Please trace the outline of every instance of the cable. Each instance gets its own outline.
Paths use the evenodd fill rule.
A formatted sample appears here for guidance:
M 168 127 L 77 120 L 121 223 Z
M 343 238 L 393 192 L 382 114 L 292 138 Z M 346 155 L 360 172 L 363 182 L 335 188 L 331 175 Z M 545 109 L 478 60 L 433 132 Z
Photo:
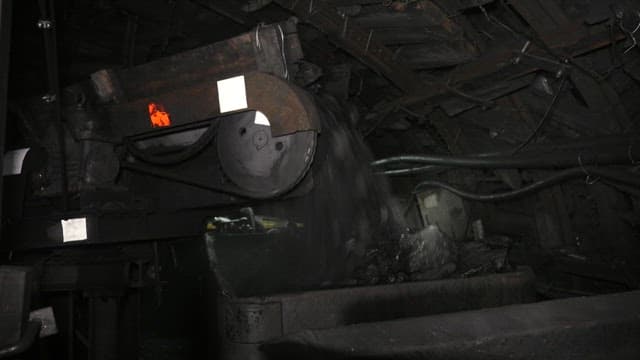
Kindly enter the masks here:
M 467 155 L 451 155 L 445 154 L 423 155 L 402 155 L 378 159 L 370 164 L 379 171 L 388 171 L 403 170 L 416 168 L 416 164 L 450 167 L 489 169 L 527 168 L 532 169 L 555 168 L 566 168 L 579 166 L 581 161 L 583 165 L 593 165 L 632 164 L 640 159 L 640 140 L 637 136 L 619 135 L 575 140 L 569 140 L 561 144 L 534 144 L 525 152 L 514 155 L 506 153 L 491 153 Z M 396 165 L 396 168 L 384 168 L 390 165 Z M 398 164 L 411 165 L 399 168 Z
M 589 176 L 594 175 L 616 182 L 620 182 L 626 185 L 630 185 L 636 187 L 640 187 L 640 177 L 634 176 L 628 173 L 595 167 L 578 167 L 565 170 L 546 178 L 519 189 L 507 192 L 488 194 L 479 194 L 466 191 L 440 181 L 429 180 L 419 183 L 414 190 L 414 194 L 424 187 L 435 187 L 444 189 L 467 200 L 486 202 L 504 201 L 513 199 L 524 196 L 561 182 L 585 175 Z
M 540 120 L 536 127 L 526 140 L 520 144 L 520 145 L 513 149 L 511 153 L 514 154 L 520 151 L 532 142 L 537 136 L 549 117 L 564 87 L 566 80 L 566 76 L 562 76 L 561 82 L 558 88 L 545 112 L 543 116 Z
M 280 24 L 278 24 L 277 27 L 279 31 L 281 39 L 281 57 L 283 65 L 284 71 L 284 79 L 289 80 L 288 64 L 287 63 L 285 49 L 285 39 L 284 34 L 282 28 Z
M 394 169 L 386 170 L 375 173 L 381 175 L 395 176 L 404 175 L 409 175 L 427 172 L 433 172 L 446 170 L 447 168 L 439 166 L 431 165 L 422 166 L 409 168 Z
M 539 169 L 564 168 L 573 167 L 579 165 L 578 156 L 580 156 L 583 165 L 590 165 L 599 164 L 603 165 L 620 164 L 629 164 L 629 159 L 625 152 L 621 150 L 619 152 L 601 153 L 594 152 L 584 153 L 566 152 L 568 153 L 553 153 L 550 155 L 528 156 L 524 157 L 504 156 L 464 156 L 442 155 L 406 155 L 387 158 L 374 161 L 371 165 L 375 167 L 379 167 L 384 165 L 400 163 L 418 163 L 426 165 L 484 169 Z
M 185 161 L 197 155 L 203 150 L 212 142 L 216 135 L 218 121 L 212 120 L 210 125 L 205 133 L 200 136 L 194 143 L 186 147 L 179 152 L 174 154 L 166 154 L 160 155 L 147 153 L 136 147 L 130 139 L 125 139 L 125 146 L 128 152 L 136 158 L 144 162 L 156 165 L 174 165 Z

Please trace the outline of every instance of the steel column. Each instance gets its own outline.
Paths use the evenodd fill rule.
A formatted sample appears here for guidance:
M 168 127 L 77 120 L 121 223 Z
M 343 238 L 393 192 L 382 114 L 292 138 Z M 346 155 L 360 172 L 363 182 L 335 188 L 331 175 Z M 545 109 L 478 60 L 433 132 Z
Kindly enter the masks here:
M 0 150 L 4 152 L 6 128 L 7 108 L 8 78 L 9 72 L 9 53 L 11 36 L 12 4 L 12 0 L 0 0 Z M 0 176 L 0 202 L 2 199 L 3 177 Z M 2 168 L 3 162 L 3 157 L 0 157 L 0 168 Z M 0 208 L 0 219 L 2 215 Z

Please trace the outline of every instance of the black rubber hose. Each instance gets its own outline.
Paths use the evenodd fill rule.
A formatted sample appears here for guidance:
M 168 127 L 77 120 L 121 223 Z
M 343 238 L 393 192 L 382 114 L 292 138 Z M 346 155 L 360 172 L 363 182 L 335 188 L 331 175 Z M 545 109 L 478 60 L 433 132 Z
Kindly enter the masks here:
M 475 168 L 540 168 L 557 167 L 566 163 L 566 161 L 559 161 L 545 157 L 531 158 L 499 156 L 474 156 L 442 155 L 402 155 L 378 160 L 371 163 L 372 166 L 377 167 L 390 164 L 405 163 L 416 163 L 428 165 Z M 570 166 L 575 166 L 577 163 L 577 158 L 569 158 Z M 593 163 L 590 160 L 588 164 Z
M 566 76 L 562 76 L 561 82 L 553 97 L 544 114 L 538 123 L 536 127 L 528 137 L 528 138 L 515 148 L 510 153 L 515 154 L 519 152 L 529 145 L 531 142 L 537 138 L 546 122 L 550 117 L 557 101 L 564 88 L 566 81 Z
M 125 145 L 128 152 L 136 158 L 144 162 L 156 165 L 175 165 L 190 159 L 198 154 L 206 148 L 214 139 L 217 133 L 217 121 L 212 120 L 210 125 L 204 133 L 192 144 L 174 154 L 163 154 L 161 155 L 148 153 L 136 147 L 134 143 L 129 139 L 125 139 Z
M 431 172 L 438 172 L 443 171 L 449 168 L 439 166 L 431 165 L 422 166 L 407 168 L 392 169 L 376 172 L 376 174 L 383 175 L 393 176 L 412 175 L 420 173 Z
M 410 175 L 428 172 L 436 172 L 447 170 L 447 165 L 431 164 L 437 162 L 441 164 L 447 163 L 449 159 L 471 159 L 475 160 L 480 159 L 498 162 L 502 165 L 506 163 L 503 159 L 507 157 L 514 163 L 516 159 L 535 158 L 539 159 L 550 158 L 556 158 L 560 153 L 565 162 L 569 163 L 568 167 L 579 166 L 581 160 L 583 165 L 588 165 L 594 162 L 587 157 L 577 158 L 588 149 L 591 154 L 598 153 L 597 163 L 601 164 L 614 163 L 636 163 L 639 156 L 640 142 L 637 135 L 625 136 L 618 135 L 567 141 L 561 144 L 532 144 L 526 152 L 522 152 L 518 156 L 498 152 L 468 155 L 447 155 L 419 156 L 425 160 L 421 166 L 415 165 L 376 170 L 376 174 L 394 176 Z M 371 166 L 393 165 L 406 163 L 407 156 L 397 156 L 374 161 Z M 563 165 L 555 159 L 554 161 L 538 168 L 558 167 L 553 165 Z M 484 163 L 476 162 L 473 167 L 482 168 Z M 527 160 L 519 163 L 529 163 L 529 168 L 534 161 Z M 614 152 L 613 156 L 609 155 L 602 155 L 607 152 Z M 435 156 L 441 160 L 434 160 Z M 457 160 L 455 163 L 460 164 Z M 491 165 L 494 167 L 499 165 Z
M 640 158 L 640 143 L 611 147 L 599 152 L 594 149 L 584 150 L 555 151 L 548 153 L 530 153 L 515 156 L 509 155 L 494 155 L 480 156 L 458 155 L 403 155 L 376 160 L 370 164 L 375 167 L 380 167 L 385 165 L 407 163 L 416 163 L 426 165 L 473 168 L 492 169 L 523 168 L 535 169 L 552 168 L 564 168 L 591 165 L 629 164 Z
M 484 194 L 479 194 L 460 189 L 446 183 L 438 181 L 430 180 L 419 183 L 415 188 L 414 193 L 419 191 L 424 188 L 431 187 L 442 188 L 467 200 L 486 202 L 506 201 L 527 195 L 556 184 L 572 179 L 583 176 L 589 178 L 595 181 L 600 178 L 636 187 L 640 187 L 640 177 L 625 171 L 614 170 L 595 167 L 578 167 L 561 171 L 551 176 L 533 183 L 520 189 L 502 193 Z

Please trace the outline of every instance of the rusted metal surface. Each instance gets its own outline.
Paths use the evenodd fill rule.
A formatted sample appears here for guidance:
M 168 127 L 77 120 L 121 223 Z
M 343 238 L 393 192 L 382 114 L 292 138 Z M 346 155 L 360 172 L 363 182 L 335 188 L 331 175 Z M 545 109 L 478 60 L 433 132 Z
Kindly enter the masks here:
M 221 311 L 224 315 L 222 330 L 225 359 L 242 353 L 244 358 L 254 358 L 260 355 L 258 347 L 263 342 L 276 339 L 281 336 L 312 329 L 326 329 L 353 324 L 388 320 L 505 305 L 535 301 L 534 276 L 529 268 L 521 268 L 517 272 L 487 275 L 464 279 L 456 279 L 407 283 L 304 292 L 291 294 L 281 294 L 259 297 L 223 298 Z
M 247 33 L 222 42 L 216 43 L 138 66 L 120 71 L 118 75 L 121 80 L 124 93 L 128 99 L 135 99 L 166 91 L 169 88 L 174 88 L 191 84 L 206 79 L 217 77 L 226 77 L 239 74 L 248 71 L 257 70 L 253 34 Z
M 288 358 L 321 359 L 389 358 L 402 359 L 586 359 L 614 358 L 619 359 L 637 359 L 640 354 L 640 296 L 640 291 L 551 301 L 401 320 L 356 325 L 325 330 L 305 331 L 286 336 L 262 347 L 274 359 L 286 354 Z
M 320 124 L 318 112 L 313 101 L 307 93 L 297 87 L 271 75 L 255 72 L 246 77 L 247 85 L 247 99 L 249 108 L 263 112 L 271 121 L 271 131 L 274 136 L 282 135 L 292 133 L 297 131 L 314 130 L 320 130 Z
M 217 80 L 205 80 L 196 85 L 179 89 L 154 96 L 142 98 L 128 103 L 113 105 L 107 108 L 108 116 L 117 133 L 123 136 L 130 136 L 150 132 L 152 128 L 149 121 L 148 104 L 153 103 L 162 104 L 171 117 L 173 127 L 190 124 L 194 122 L 207 120 L 221 115 L 219 107 Z M 242 111 L 253 110 L 258 110 L 265 114 L 271 123 L 271 131 L 273 136 L 283 135 L 306 130 L 319 130 L 318 113 L 311 99 L 300 89 L 275 76 L 258 72 L 244 74 L 248 108 Z
M 165 109 L 171 119 L 172 127 L 210 119 L 220 115 L 217 81 L 236 76 L 245 75 L 248 110 L 260 110 L 270 119 L 272 135 L 278 136 L 299 131 L 319 129 L 315 106 L 306 93 L 281 79 L 288 77 L 287 61 L 294 62 L 303 54 L 293 51 L 298 42 L 295 27 L 287 22 L 273 25 L 260 25 L 252 31 L 225 41 L 219 42 L 128 69 L 118 71 L 102 70 L 92 74 L 91 81 L 94 92 L 102 103 L 116 103 L 105 107 L 106 117 L 110 119 L 116 135 L 127 136 L 150 132 L 147 110 L 148 105 L 152 103 Z M 289 58 L 282 56 L 283 52 L 289 52 Z M 283 35 L 283 25 L 287 30 L 287 36 Z
M 184 52 L 131 68 L 117 71 L 116 76 L 120 81 L 124 96 L 129 100 L 145 97 L 164 92 L 180 87 L 189 86 L 207 80 L 223 78 L 254 71 L 260 71 L 280 76 L 285 76 L 285 66 L 280 56 L 281 52 L 280 32 L 276 25 L 260 26 L 252 31 L 230 39 Z

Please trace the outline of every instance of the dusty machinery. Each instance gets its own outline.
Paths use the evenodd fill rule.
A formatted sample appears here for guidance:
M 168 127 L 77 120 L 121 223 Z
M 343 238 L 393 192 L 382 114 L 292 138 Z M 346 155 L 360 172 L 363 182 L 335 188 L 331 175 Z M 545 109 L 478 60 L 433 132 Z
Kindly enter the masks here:
M 325 94 L 301 89 L 292 78 L 302 56 L 293 22 L 258 27 L 238 37 L 128 69 L 96 71 L 84 82 L 27 102 L 12 111 L 20 120 L 16 129 L 24 147 L 9 154 L 11 176 L 5 178 L 8 196 L 6 238 L 2 245 L 11 259 L 32 268 L 2 268 L 3 273 L 21 293 L 13 297 L 11 340 L 0 347 L 0 357 L 26 350 L 38 334 L 38 327 L 51 320 L 51 312 L 28 318 L 31 279 L 36 271 L 45 304 L 54 307 L 58 332 L 65 334 L 65 343 L 49 345 L 70 358 L 85 354 L 96 359 L 139 358 L 141 299 L 149 289 L 158 308 L 173 298 L 164 295 L 163 267 L 180 268 L 181 258 L 195 264 L 188 275 L 202 280 L 206 313 L 185 309 L 186 317 L 202 320 L 193 326 L 226 359 L 381 357 L 466 358 L 472 352 L 483 358 L 508 357 L 528 346 L 535 358 L 588 355 L 603 348 L 617 348 L 620 356 L 634 357 L 638 350 L 623 341 L 640 330 L 624 309 L 637 309 L 637 291 L 613 297 L 512 306 L 495 310 L 483 308 L 535 302 L 534 276 L 529 268 L 506 267 L 496 274 L 434 282 L 392 280 L 381 286 L 353 287 L 352 277 L 370 242 L 398 237 L 401 227 L 383 186 L 372 180 L 369 154 L 348 127 L 356 115 L 351 107 Z M 610 335 L 600 337 L 604 347 L 585 340 L 601 331 Z M 562 339 L 584 345 L 579 349 L 563 347 Z M 594 307 L 601 322 L 591 322 Z M 473 312 L 427 316 L 466 310 Z M 426 230 L 441 236 L 432 226 Z M 274 217 L 259 216 L 262 210 Z
M 88 243 L 135 240 L 138 235 L 109 237 L 99 232 L 107 226 L 101 224 L 115 205 L 118 213 L 144 208 L 169 211 L 235 203 L 248 199 L 266 199 L 285 195 L 292 196 L 311 181 L 307 175 L 315 155 L 322 117 L 327 116 L 311 95 L 286 80 L 288 65 L 282 54 L 296 50 L 288 47 L 280 26 L 264 27 L 230 40 L 123 71 L 104 70 L 94 73 L 88 81 L 61 90 L 61 109 L 57 108 L 58 102 L 49 98 L 35 99 L 23 112 L 21 128 L 28 148 L 23 172 L 24 188 L 28 199 L 50 199 L 77 215 L 62 212 L 60 218 L 39 227 L 38 242 L 47 239 L 42 245 L 61 245 L 64 241 L 62 228 L 52 232 L 44 229 L 61 220 L 82 215 L 86 217 Z M 28 201 L 23 214 L 15 214 L 22 219 L 31 219 Z M 290 54 L 289 60 L 294 64 L 296 54 Z M 59 110 L 61 122 L 55 121 Z
M 79 346 L 94 357 L 132 356 L 126 344 L 136 338 L 130 320 L 105 330 L 99 321 L 123 313 L 140 314 L 134 303 L 139 289 L 153 287 L 159 300 L 162 292 L 160 240 L 193 238 L 202 250 L 193 261 L 211 265 L 201 275 L 211 272 L 210 284 L 219 292 L 252 290 L 251 294 L 345 284 L 347 274 L 355 265 L 353 251 L 342 240 L 369 241 L 385 232 L 379 229 L 394 222 L 370 174 L 368 153 L 348 129 L 354 110 L 330 96 L 302 90 L 290 77 L 302 56 L 294 22 L 287 22 L 261 27 L 231 39 L 124 70 L 101 69 L 82 82 L 44 96 L 27 100 L 11 111 L 19 120 L 15 129 L 24 147 L 10 151 L 5 159 L 10 166 L 6 172 L 6 240 L 2 245 L 12 260 L 24 264 L 43 264 L 38 275 L 23 267 L 6 270 L 23 286 L 34 276 L 42 280 L 38 290 L 46 294 L 65 292 L 64 301 L 69 307 L 65 321 L 56 307 L 58 325 L 70 340 L 65 350 L 70 357 Z M 89 307 L 87 330 L 78 332 L 78 314 L 85 305 Z M 256 222 L 255 205 L 279 217 Z M 13 320 L 27 323 L 22 315 L 30 306 L 15 307 Z M 12 351 L 24 351 L 33 338 L 23 331 L 23 343 Z M 238 232 L 244 237 L 241 243 L 223 234 Z M 362 229 L 356 234 L 348 234 L 358 221 Z M 228 216 L 244 206 L 237 220 Z M 18 325 L 11 329 L 15 336 L 24 327 Z M 27 289 L 16 301 L 31 297 Z M 214 245 L 211 234 L 221 238 Z M 201 235 L 209 233 L 206 243 Z

